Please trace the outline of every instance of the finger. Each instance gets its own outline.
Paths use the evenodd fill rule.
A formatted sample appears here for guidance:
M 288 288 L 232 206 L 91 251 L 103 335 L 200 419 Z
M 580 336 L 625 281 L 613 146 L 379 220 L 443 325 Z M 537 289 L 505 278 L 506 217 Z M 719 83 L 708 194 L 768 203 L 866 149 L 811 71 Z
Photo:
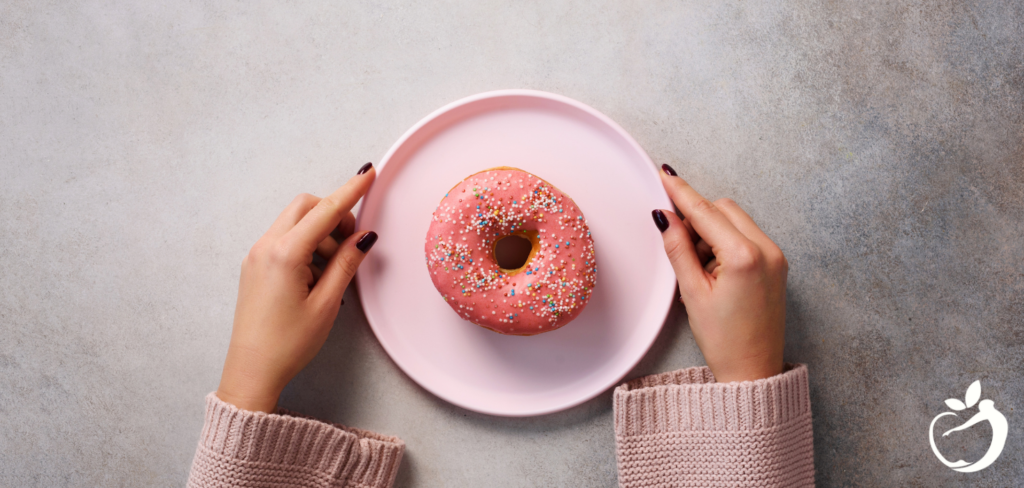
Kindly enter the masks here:
M 332 233 L 338 243 L 349 237 L 354 232 L 355 228 L 356 219 L 353 213 L 350 211 L 342 220 L 338 227 Z
M 702 196 L 681 178 L 668 174 L 666 170 L 661 173 L 662 181 L 670 197 L 697 233 L 717 251 L 720 248 L 725 249 L 744 242 L 747 240 L 715 205 Z
M 302 275 L 302 277 L 307 284 L 307 287 L 311 290 L 314 285 L 315 281 L 312 269 L 312 265 L 305 265 L 295 269 Z
M 342 241 L 353 233 L 355 224 L 355 217 L 350 211 L 335 230 L 317 245 L 316 253 L 325 259 L 329 259 L 337 250 L 339 246 L 338 242 Z
M 290 230 L 314 207 L 319 203 L 321 199 L 306 192 L 295 197 L 291 203 L 286 207 L 273 223 L 268 233 L 274 235 L 279 236 L 284 234 Z
M 656 225 L 661 232 L 664 242 L 665 250 L 676 274 L 679 285 L 680 293 L 684 300 L 702 292 L 707 289 L 708 283 L 707 278 L 698 259 L 693 243 L 686 231 L 681 220 L 670 210 L 653 210 L 652 215 Z
M 314 252 L 318 244 L 326 238 L 340 223 L 362 196 L 367 192 L 375 177 L 375 172 L 371 165 L 360 170 L 359 174 L 352 178 L 332 194 L 324 198 L 303 217 L 285 236 L 296 247 L 307 254 Z
M 715 257 L 709 244 L 702 240 L 699 240 L 695 245 L 695 249 L 697 253 L 699 261 L 706 264 Z
M 328 236 L 317 245 L 316 254 L 325 259 L 329 259 L 338 250 L 339 245 L 333 236 Z
M 310 298 L 320 305 L 335 308 L 340 305 L 344 292 L 351 281 L 364 257 L 376 241 L 378 236 L 375 232 L 370 231 L 351 235 L 341 243 L 337 252 L 328 260 L 321 278 L 310 294 Z
M 682 223 L 687 232 L 690 237 L 691 241 L 695 243 L 701 240 L 700 236 L 697 233 L 693 228 L 691 223 L 687 220 L 683 218 Z
M 709 274 L 713 274 L 717 267 L 718 267 L 718 263 L 716 259 L 713 257 L 712 259 L 705 264 L 703 269 Z
M 776 247 L 773 241 L 762 231 L 748 214 L 734 201 L 727 198 L 716 200 L 715 204 L 720 210 L 739 231 L 750 240 L 754 242 L 762 249 Z
M 311 276 L 312 278 L 308 284 L 308 286 L 312 286 L 319 280 L 322 275 L 322 270 L 318 266 L 311 264 L 309 268 L 311 272 Z

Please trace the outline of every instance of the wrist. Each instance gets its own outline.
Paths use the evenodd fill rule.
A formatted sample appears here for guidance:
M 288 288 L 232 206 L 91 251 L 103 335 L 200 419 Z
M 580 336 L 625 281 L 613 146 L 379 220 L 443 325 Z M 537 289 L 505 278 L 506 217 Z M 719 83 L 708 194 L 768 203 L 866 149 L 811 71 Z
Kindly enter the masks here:
M 728 361 L 727 364 L 713 364 L 709 362 L 709 367 L 711 370 L 716 382 L 722 383 L 752 381 L 769 378 L 782 373 L 784 366 L 782 358 L 760 358 L 753 360 L 736 360 Z
M 254 371 L 235 361 L 228 360 L 225 364 L 220 383 L 216 393 L 221 400 L 243 410 L 258 411 L 272 413 L 276 408 L 277 401 L 283 387 L 276 387 L 277 382 L 269 379 L 274 375 L 262 370 Z
M 216 394 L 223 401 L 244 410 L 259 411 L 270 413 L 275 412 L 278 399 L 289 378 L 280 368 L 274 367 L 275 361 L 266 357 L 254 348 L 241 347 L 233 342 L 229 348 Z
M 225 389 L 222 384 L 216 392 L 217 397 L 222 401 L 230 404 L 241 410 L 245 410 L 257 412 L 273 413 L 276 409 L 279 395 L 255 395 L 235 394 L 229 389 Z

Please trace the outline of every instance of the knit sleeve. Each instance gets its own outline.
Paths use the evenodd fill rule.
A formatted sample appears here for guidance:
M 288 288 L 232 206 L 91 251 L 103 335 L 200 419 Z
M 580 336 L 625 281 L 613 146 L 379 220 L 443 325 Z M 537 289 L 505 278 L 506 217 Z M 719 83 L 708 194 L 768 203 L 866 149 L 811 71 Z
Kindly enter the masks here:
M 273 488 L 278 487 L 339 487 L 368 488 L 391 487 L 404 452 L 404 443 L 398 438 L 322 422 L 280 409 L 274 414 L 241 410 L 220 400 L 213 392 L 206 397 L 205 423 L 193 462 L 188 483 L 188 488 L 243 487 Z
M 769 378 L 750 382 L 716 383 L 708 367 L 698 367 L 639 378 L 618 387 L 613 394 L 619 482 L 621 487 L 795 487 L 814 486 L 813 440 L 807 369 L 805 365 L 787 365 L 784 372 Z

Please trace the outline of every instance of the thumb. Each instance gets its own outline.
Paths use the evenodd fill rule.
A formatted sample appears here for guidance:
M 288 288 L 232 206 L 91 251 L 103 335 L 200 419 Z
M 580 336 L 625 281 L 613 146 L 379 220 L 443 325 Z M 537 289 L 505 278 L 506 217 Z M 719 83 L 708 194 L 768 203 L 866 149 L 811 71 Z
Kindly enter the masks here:
M 340 305 L 344 293 L 355 274 L 364 257 L 377 240 L 378 236 L 376 232 L 371 231 L 360 233 L 355 233 L 347 238 L 339 245 L 338 249 L 328 261 L 320 278 L 310 294 L 310 298 L 316 302 L 336 308 Z
M 673 267 L 679 283 L 680 292 L 683 298 L 692 297 L 706 289 L 708 284 L 706 275 L 699 259 L 687 225 L 672 210 L 653 210 L 652 216 L 656 225 L 662 234 L 666 253 Z

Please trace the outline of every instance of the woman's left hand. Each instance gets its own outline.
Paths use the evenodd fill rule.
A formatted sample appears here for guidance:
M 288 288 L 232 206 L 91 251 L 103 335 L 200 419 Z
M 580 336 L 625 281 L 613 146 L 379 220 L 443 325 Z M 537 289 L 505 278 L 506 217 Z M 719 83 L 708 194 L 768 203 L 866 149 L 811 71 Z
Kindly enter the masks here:
M 284 387 L 320 350 L 333 326 L 343 295 L 365 254 L 377 239 L 375 232 L 353 233 L 355 220 L 350 210 L 367 191 L 376 176 L 371 164 L 367 163 L 358 174 L 331 195 L 322 199 L 306 194 L 299 195 L 279 216 L 266 234 L 257 241 L 242 262 L 239 291 L 231 339 L 217 395 L 222 400 L 244 410 L 272 412 Z M 327 261 L 323 271 L 313 264 L 314 252 Z M 338 243 L 330 234 L 339 229 L 342 242 Z

